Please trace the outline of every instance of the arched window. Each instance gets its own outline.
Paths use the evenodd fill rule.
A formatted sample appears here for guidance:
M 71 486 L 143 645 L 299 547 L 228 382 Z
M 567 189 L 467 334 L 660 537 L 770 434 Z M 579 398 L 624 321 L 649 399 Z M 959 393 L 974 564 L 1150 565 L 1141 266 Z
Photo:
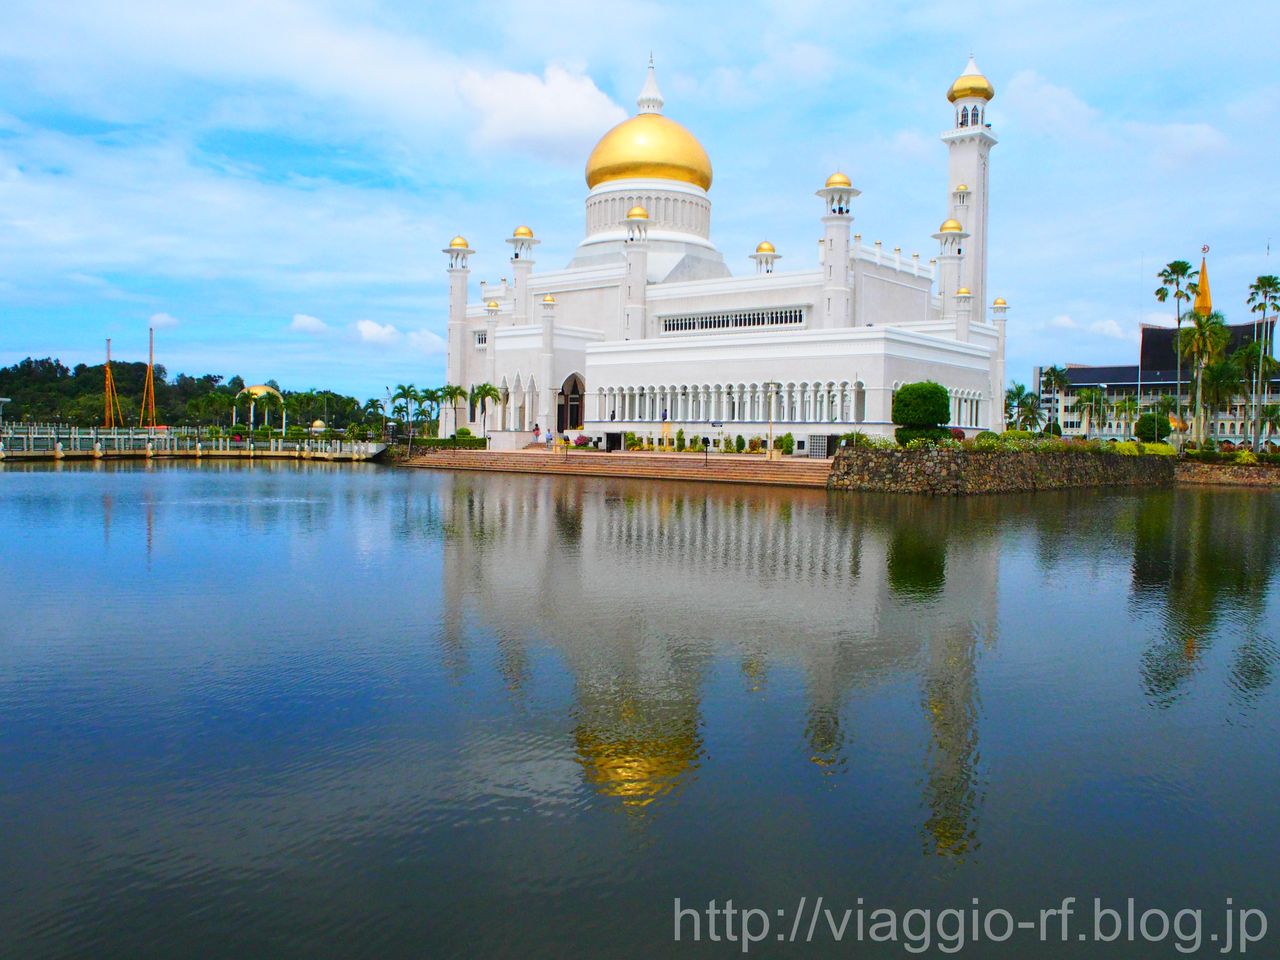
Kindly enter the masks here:
M 969 112 L 968 108 L 962 107 L 960 113 L 959 127 L 967 127 L 969 124 Z

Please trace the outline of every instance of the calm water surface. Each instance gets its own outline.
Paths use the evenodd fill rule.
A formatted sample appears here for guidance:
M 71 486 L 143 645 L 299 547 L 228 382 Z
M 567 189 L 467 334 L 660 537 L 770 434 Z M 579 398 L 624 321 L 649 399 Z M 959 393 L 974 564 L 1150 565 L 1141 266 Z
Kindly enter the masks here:
M 198 466 L 3 469 L 0 499 L 0 955 L 18 957 L 634 957 L 728 955 L 740 945 L 672 943 L 673 898 L 793 911 L 802 896 L 838 907 L 998 907 L 1030 919 L 1068 896 L 1120 906 L 1205 909 L 1204 933 L 1221 928 L 1226 897 L 1268 910 L 1274 934 L 1249 955 L 1275 956 L 1280 923 L 1280 717 L 1279 496 L 1226 490 L 1048 494 L 949 501 L 600 480 L 214 463 Z M 1171 946 L 1014 943 L 969 945 L 961 957 L 1176 956 Z M 900 946 L 834 945 L 819 934 L 807 949 L 764 943 L 757 956 L 911 956 Z

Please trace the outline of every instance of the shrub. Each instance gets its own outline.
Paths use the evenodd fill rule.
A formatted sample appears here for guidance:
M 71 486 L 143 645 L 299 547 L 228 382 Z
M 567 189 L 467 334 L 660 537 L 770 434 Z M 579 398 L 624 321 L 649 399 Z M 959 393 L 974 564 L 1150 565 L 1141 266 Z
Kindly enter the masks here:
M 794 452 L 795 446 L 795 441 L 792 434 L 789 432 L 775 439 L 775 448 L 781 450 L 783 454 L 789 456 Z
M 464 438 L 471 437 L 472 433 L 468 427 L 460 427 L 455 431 L 455 436 L 459 438 Z
M 753 437 L 748 440 L 747 447 L 748 451 L 752 453 L 756 453 L 760 452 L 763 446 L 763 440 L 759 437 Z
M 579 434 L 573 441 L 574 446 L 579 448 L 586 447 L 591 445 L 591 438 L 584 434 Z
M 1047 436 L 1062 437 L 1062 429 L 1060 424 L 1055 421 L 1050 421 L 1045 427 L 1042 432 L 1042 435 Z
M 1168 418 L 1154 413 L 1150 412 L 1141 415 L 1134 424 L 1134 435 L 1140 440 L 1146 442 L 1158 442 L 1167 437 L 1172 431 Z
M 1165 443 L 1143 443 L 1143 452 L 1148 455 L 1169 456 L 1176 456 L 1177 452 L 1172 445 Z
M 974 441 L 991 442 L 1000 440 L 1000 435 L 991 431 L 983 430 L 974 436 Z
M 742 435 L 737 435 L 734 441 L 734 449 L 739 453 L 745 452 L 746 447 L 746 441 Z
M 950 429 L 939 427 L 914 427 L 900 426 L 895 431 L 895 438 L 900 446 L 917 448 L 922 445 L 935 445 L 943 440 L 952 440 Z
M 686 447 L 686 442 L 683 428 L 677 430 L 675 441 L 675 448 L 677 452 L 683 452 Z
M 965 431 L 961 428 L 957 427 L 951 427 L 950 432 L 951 438 L 958 441 L 963 441 L 966 437 Z
M 903 385 L 894 394 L 892 405 L 892 420 L 897 426 L 909 428 L 933 428 L 950 420 L 950 399 L 945 387 L 931 380 Z
M 1009 440 L 1030 440 L 1035 436 L 1031 431 L 1015 429 L 1013 430 L 1006 430 L 1003 435 L 1004 439 Z
M 1259 464 L 1259 457 L 1249 449 L 1245 448 L 1238 451 L 1234 454 L 1233 461 L 1238 464 L 1251 465 Z
M 1124 441 L 1112 445 L 1112 451 L 1118 454 L 1130 456 L 1135 456 L 1143 454 L 1143 445 L 1137 441 Z
M 414 444 L 415 449 L 486 449 L 487 445 L 485 439 L 481 437 L 455 437 L 453 438 L 425 438 L 415 439 Z

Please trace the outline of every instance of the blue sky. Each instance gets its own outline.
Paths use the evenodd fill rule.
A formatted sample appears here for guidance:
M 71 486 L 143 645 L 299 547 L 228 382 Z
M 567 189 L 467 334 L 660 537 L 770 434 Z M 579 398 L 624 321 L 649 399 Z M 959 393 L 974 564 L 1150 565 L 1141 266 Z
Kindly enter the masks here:
M 472 281 L 509 275 L 505 239 L 519 222 L 536 229 L 542 268 L 564 266 L 583 231 L 583 163 L 597 136 L 630 112 L 652 49 L 668 113 L 700 137 L 714 162 L 713 236 L 736 273 L 754 269 L 746 255 L 766 237 L 784 254 L 780 269 L 810 265 L 821 228 L 814 190 L 834 168 L 845 170 L 863 192 L 855 207 L 857 232 L 929 258 L 946 205 L 946 88 L 972 52 L 998 91 L 988 116 L 1001 140 L 993 153 L 990 292 L 1010 300 L 1008 375 L 1025 382 L 1035 362 L 1125 362 L 1135 355 L 1137 325 L 1171 315 L 1151 297 L 1159 265 L 1209 246 L 1215 305 L 1243 322 L 1245 287 L 1259 273 L 1280 273 L 1280 82 L 1272 62 L 1280 12 L 1274 3 L 989 2 L 975 9 L 948 3 L 750 3 L 566 2 L 420 3 L 229 0 L 201 5 L 117 0 L 8 1 L 0 12 L 0 364 L 35 355 L 96 363 L 108 335 L 119 358 L 143 357 L 148 323 L 158 326 L 158 358 L 173 372 L 215 372 L 374 396 L 394 382 L 442 383 L 446 282 L 441 247 L 458 231 L 476 248 Z

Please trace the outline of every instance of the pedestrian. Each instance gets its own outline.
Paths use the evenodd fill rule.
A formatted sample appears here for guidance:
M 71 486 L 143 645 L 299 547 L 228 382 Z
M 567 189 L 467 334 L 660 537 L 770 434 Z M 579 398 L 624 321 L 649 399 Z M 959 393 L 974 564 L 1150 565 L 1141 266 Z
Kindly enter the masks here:
M 554 448 L 555 436 L 554 432 L 550 427 L 546 432 L 546 442 L 548 453 Z
M 540 442 L 541 438 L 541 433 L 539 424 L 536 422 L 533 426 L 534 441 L 536 443 Z

